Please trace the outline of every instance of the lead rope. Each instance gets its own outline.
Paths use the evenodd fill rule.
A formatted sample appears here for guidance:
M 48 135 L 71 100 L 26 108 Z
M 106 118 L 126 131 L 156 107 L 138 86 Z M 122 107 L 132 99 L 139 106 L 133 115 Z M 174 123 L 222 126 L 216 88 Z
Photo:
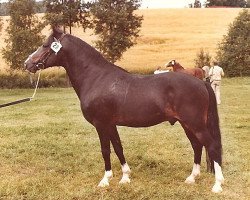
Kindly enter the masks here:
M 34 98 L 36 94 L 40 78 L 41 71 L 40 69 L 38 76 L 38 80 L 37 78 L 35 89 L 33 95 L 30 97 L 26 98 L 11 102 L 3 104 L 0 105 L 0 108 L 9 106 L 25 102 L 30 101 L 33 99 L 34 99 Z
M 39 70 L 38 78 L 37 79 L 35 89 L 33 94 L 30 98 L 31 100 L 35 97 L 37 90 L 40 78 L 41 70 Z

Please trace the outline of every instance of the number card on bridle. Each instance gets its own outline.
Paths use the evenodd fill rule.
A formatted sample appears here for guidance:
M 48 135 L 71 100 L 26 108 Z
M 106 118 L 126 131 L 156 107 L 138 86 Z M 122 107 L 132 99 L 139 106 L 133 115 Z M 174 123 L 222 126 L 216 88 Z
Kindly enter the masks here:
M 59 42 L 54 42 L 51 44 L 51 48 L 55 53 L 56 54 L 59 52 L 62 47 L 61 43 Z

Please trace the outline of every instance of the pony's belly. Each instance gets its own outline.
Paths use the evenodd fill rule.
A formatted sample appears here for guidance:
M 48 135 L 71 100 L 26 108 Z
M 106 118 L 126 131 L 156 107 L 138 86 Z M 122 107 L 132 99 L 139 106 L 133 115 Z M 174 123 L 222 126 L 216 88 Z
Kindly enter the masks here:
M 115 123 L 115 124 L 120 126 L 137 127 L 147 127 L 156 125 L 163 122 L 164 121 L 166 121 L 166 118 L 161 114 L 153 114 L 149 116 L 145 115 L 146 114 L 142 114 L 140 115 L 136 115 L 124 116 L 120 116 Z

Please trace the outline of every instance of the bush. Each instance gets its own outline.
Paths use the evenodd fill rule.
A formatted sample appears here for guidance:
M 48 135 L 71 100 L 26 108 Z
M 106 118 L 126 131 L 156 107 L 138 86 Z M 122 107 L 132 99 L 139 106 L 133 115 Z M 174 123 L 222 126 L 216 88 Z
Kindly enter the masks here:
M 210 66 L 211 62 L 211 58 L 213 58 L 208 54 L 210 53 L 206 52 L 202 49 L 201 48 L 199 52 L 198 52 L 194 61 L 195 62 L 195 66 L 201 68 L 204 66 Z
M 228 33 L 223 39 L 219 46 L 217 54 L 217 59 L 227 76 L 231 77 L 244 76 L 250 76 L 250 20 L 250 10 L 244 9 L 238 16 L 232 24 L 230 25 Z

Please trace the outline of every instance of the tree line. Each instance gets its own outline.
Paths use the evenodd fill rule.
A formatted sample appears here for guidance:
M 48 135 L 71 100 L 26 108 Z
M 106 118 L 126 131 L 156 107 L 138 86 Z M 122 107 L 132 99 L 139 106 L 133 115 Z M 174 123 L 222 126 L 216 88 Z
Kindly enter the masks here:
M 0 16 L 8 16 L 9 14 L 9 7 L 8 9 L 9 2 L 4 2 L 0 3 Z M 44 5 L 44 1 L 42 0 L 40 1 L 35 1 L 36 8 L 35 11 L 37 13 L 43 13 L 47 10 L 46 9 Z
M 204 6 L 207 7 L 219 6 L 230 7 L 240 7 L 245 8 L 243 7 L 250 8 L 250 0 L 209 0 L 205 2 Z M 38 13 L 45 13 L 46 11 L 46 7 L 43 0 L 39 1 L 37 1 L 35 2 L 36 6 L 36 8 L 35 12 Z M 8 3 L 6 2 L 2 2 L 4 3 L 0 3 L 0 16 L 5 16 L 9 15 L 8 7 Z M 190 7 L 198 8 L 202 7 L 202 5 L 200 1 L 198 0 L 194 0 L 194 3 L 189 4 Z
M 234 7 L 249 8 L 250 6 L 250 0 L 208 0 L 204 3 L 204 7 L 208 8 L 213 7 Z M 192 8 L 201 8 L 202 6 L 201 1 L 199 0 L 194 0 L 194 3 L 189 4 L 189 7 Z
M 245 7 L 249 8 L 250 6 L 250 0 L 209 0 L 205 2 L 205 7 L 221 6 L 224 7 L 240 7 L 245 8 Z

